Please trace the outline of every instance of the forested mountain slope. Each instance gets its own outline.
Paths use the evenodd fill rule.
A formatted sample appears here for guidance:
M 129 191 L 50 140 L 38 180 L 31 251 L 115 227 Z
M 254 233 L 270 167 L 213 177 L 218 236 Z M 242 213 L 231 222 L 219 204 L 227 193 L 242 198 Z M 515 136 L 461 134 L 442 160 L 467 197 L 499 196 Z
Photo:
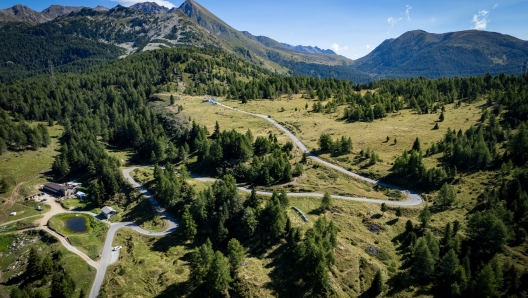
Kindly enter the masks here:
M 181 13 L 166 14 L 162 16 L 144 13 L 120 6 L 118 6 L 108 11 L 98 11 L 85 8 L 78 12 L 60 17 L 52 21 L 36 25 L 20 23 L 9 23 L 0 29 L 1 42 L 0 54 L 0 82 L 5 82 L 30 75 L 39 74 L 48 71 L 49 65 L 53 64 L 57 72 L 81 70 L 91 66 L 113 60 L 121 56 L 148 49 L 156 49 L 184 44 L 188 45 L 221 47 L 222 40 L 208 34 L 205 30 Z
M 194 195 L 186 183 L 175 178 L 174 171 L 155 170 L 156 194 L 166 208 L 182 215 L 182 228 L 190 241 L 195 237 L 196 252 L 186 266 L 190 267 L 192 288 L 226 292 L 230 284 L 235 291 L 260 291 L 257 286 L 225 277 L 222 287 L 207 283 L 217 272 L 209 271 L 211 259 L 226 268 L 222 254 L 233 238 L 250 250 L 263 251 L 277 244 L 282 248 L 269 257 L 286 265 L 268 264 L 282 278 L 270 280 L 271 286 L 281 293 L 292 295 L 359 295 L 370 291 L 398 295 L 409 290 L 434 295 L 502 296 L 526 290 L 527 273 L 523 272 L 525 258 L 519 251 L 525 251 L 528 208 L 526 157 L 528 141 L 526 94 L 528 75 L 518 77 L 505 75 L 431 80 L 424 78 L 405 80 L 385 80 L 367 85 L 357 85 L 345 80 L 298 77 L 282 77 L 217 49 L 188 47 L 180 47 L 140 53 L 81 73 L 57 74 L 52 81 L 49 76 L 40 76 L 0 85 L 0 107 L 8 112 L 0 116 L 23 120 L 58 120 L 65 128 L 60 151 L 53 165 L 53 173 L 63 179 L 75 178 L 81 172 L 90 183 L 89 191 L 101 206 L 119 196 L 125 187 L 119 169 L 120 162 L 105 151 L 106 143 L 118 148 L 129 148 L 139 161 L 164 164 L 184 161 L 193 153 L 203 168 L 221 167 L 227 175 L 212 187 Z M 192 95 L 215 94 L 245 101 L 261 98 L 276 98 L 277 94 L 302 93 L 311 99 L 316 96 L 329 105 L 347 105 L 349 121 L 391 121 L 385 113 L 412 108 L 417 114 L 428 113 L 445 105 L 477 104 L 483 109 L 481 121 L 466 131 L 447 130 L 444 140 L 421 148 L 419 141 L 393 161 L 387 160 L 399 183 L 418 183 L 440 192 L 433 194 L 418 217 L 418 210 L 403 211 L 409 219 L 405 227 L 395 219 L 377 234 L 365 232 L 379 240 L 365 242 L 356 235 L 376 219 L 366 207 L 353 213 L 334 206 L 326 213 L 329 218 L 340 222 L 341 233 L 323 215 L 306 234 L 292 227 L 284 210 L 290 205 L 286 197 L 278 194 L 264 204 L 257 198 L 242 199 L 236 195 L 235 178 L 266 185 L 291 179 L 291 144 L 278 144 L 273 137 L 253 139 L 251 132 L 223 131 L 216 129 L 212 133 L 198 123 L 189 123 L 188 117 L 157 110 L 153 106 L 155 92 L 180 92 L 180 83 L 186 86 L 185 92 Z M 475 171 L 490 172 L 494 177 L 488 181 L 480 181 L 488 188 L 463 208 L 457 206 L 454 185 L 458 187 L 469 174 Z M 428 169 L 421 159 L 438 154 L 443 156 Z M 13 149 L 21 139 L 1 130 Z M 442 218 L 447 213 L 458 215 L 456 222 Z M 370 248 L 377 245 L 383 251 L 371 256 Z M 343 145 L 329 148 L 339 154 Z M 365 221 L 346 222 L 346 216 Z M 355 264 L 353 277 L 348 270 L 351 263 Z M 370 92 L 359 94 L 361 88 L 370 88 Z M 254 228 L 247 230 L 239 228 L 249 226 L 250 222 Z
M 473 75 L 483 75 L 489 72 L 495 75 L 501 72 L 509 74 L 521 74 L 522 63 L 528 61 L 528 41 L 524 41 L 508 35 L 493 32 L 474 30 L 460 31 L 441 34 L 434 34 L 419 30 L 407 32 L 398 38 L 386 40 L 366 56 L 355 61 L 354 67 L 360 70 L 383 77 L 415 77 L 422 76 L 433 78 L 445 76 L 449 77 Z
M 208 30 L 210 33 L 226 40 L 233 44 L 237 48 L 245 50 L 248 56 L 255 56 L 270 60 L 288 68 L 293 73 L 314 76 L 326 77 L 345 78 L 358 82 L 368 82 L 374 78 L 350 67 L 354 62 L 346 57 L 325 53 L 312 53 L 305 51 L 299 51 L 286 46 L 266 36 L 255 36 L 246 31 L 241 32 L 233 28 L 227 24 L 205 8 L 193 0 L 187 0 L 176 10 L 184 13 L 199 24 Z

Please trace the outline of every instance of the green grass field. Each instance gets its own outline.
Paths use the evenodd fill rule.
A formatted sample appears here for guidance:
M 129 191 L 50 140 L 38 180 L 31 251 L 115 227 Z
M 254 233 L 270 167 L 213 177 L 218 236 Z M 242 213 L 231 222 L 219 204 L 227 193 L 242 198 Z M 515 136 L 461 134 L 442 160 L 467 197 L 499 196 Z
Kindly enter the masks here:
M 15 202 L 19 202 L 26 196 L 39 193 L 39 186 L 46 183 L 47 173 L 51 168 L 54 158 L 58 153 L 60 146 L 58 138 L 63 134 L 63 126 L 55 125 L 52 127 L 48 127 L 49 134 L 51 138 L 51 143 L 48 147 L 40 149 L 36 151 L 28 150 L 21 152 L 8 152 L 0 155 L 0 177 L 8 177 L 13 181 L 13 185 L 5 192 L 0 194 L 0 222 L 7 221 L 9 213 L 14 211 Z M 32 122 L 30 126 L 36 126 L 39 122 Z M 12 195 L 16 185 L 18 185 L 17 190 L 13 196 Z
M 55 216 L 50 219 L 48 225 L 53 229 L 66 236 L 71 244 L 86 254 L 93 259 L 97 259 L 99 254 L 102 253 L 102 249 L 105 241 L 108 230 L 108 225 L 89 215 L 76 213 L 69 213 L 67 214 L 60 214 Z M 76 233 L 69 230 L 65 225 L 65 221 L 70 218 L 74 218 L 77 217 L 82 217 L 86 219 L 87 232 Z
M 270 132 L 277 134 L 279 142 L 284 143 L 291 140 L 284 133 L 272 125 L 266 120 L 207 103 L 202 103 L 203 97 L 197 97 L 181 96 L 182 100 L 176 102 L 176 105 L 182 105 L 184 108 L 183 113 L 189 116 L 199 124 L 206 126 L 211 133 L 214 129 L 215 123 L 218 122 L 221 129 L 234 129 L 240 132 L 244 132 L 249 128 L 252 132 L 254 136 L 267 136 Z M 367 183 L 355 180 L 323 167 L 317 168 L 307 166 L 302 176 L 297 178 L 291 183 L 284 185 L 276 185 L 269 187 L 261 187 L 258 189 L 277 189 L 286 188 L 290 191 L 298 192 L 311 191 L 323 193 L 327 191 L 331 193 L 383 199 L 389 199 L 386 193 L 373 191 L 372 186 Z M 263 111 L 252 110 L 254 112 L 276 116 L 272 112 L 271 108 L 272 104 L 279 112 L 280 102 L 265 101 L 270 104 L 270 108 Z M 293 152 L 296 161 L 299 161 L 302 153 L 297 147 Z M 157 94 L 158 97 L 167 101 L 170 95 L 168 94 Z M 227 101 L 228 105 L 236 105 L 234 101 Z M 247 105 L 237 106 L 241 109 L 245 109 Z M 175 107 L 168 107 L 174 111 Z M 144 179 L 140 175 L 139 179 Z
M 381 268 L 387 276 L 392 276 L 401 263 L 397 250 L 398 244 L 395 239 L 405 230 L 405 222 L 410 218 L 417 218 L 420 208 L 404 209 L 404 216 L 398 219 L 392 209 L 382 215 L 378 204 L 367 204 L 338 200 L 334 200 L 332 209 L 324 214 L 319 211 L 320 198 L 290 198 L 291 204 L 301 209 L 310 219 L 306 224 L 295 211 L 290 209 L 286 211 L 294 226 L 298 226 L 305 230 L 312 226 L 319 216 L 325 216 L 335 222 L 339 228 L 338 246 L 335 251 L 337 262 L 331 269 L 332 284 L 339 296 L 357 296 L 370 287 L 374 273 Z M 113 245 L 122 245 L 120 260 L 109 268 L 105 281 L 105 292 L 111 296 L 149 297 L 159 295 L 163 297 L 185 296 L 192 292 L 192 286 L 187 283 L 189 273 L 188 262 L 188 254 L 193 248 L 181 239 L 178 233 L 161 238 L 150 237 L 139 234 L 129 229 L 122 229 L 117 232 Z M 246 250 L 246 266 L 241 267 L 240 276 L 251 293 L 256 293 L 260 297 L 274 297 L 283 295 L 283 282 L 289 278 L 283 275 L 289 271 L 280 269 L 282 264 L 288 264 L 289 260 L 276 256 L 284 249 L 282 241 L 265 249 L 255 248 Z M 381 229 L 379 233 L 370 232 L 368 226 L 375 225 Z M 376 256 L 366 252 L 370 247 L 375 247 L 379 252 Z
M 64 249 L 60 242 L 50 235 L 42 231 L 29 231 L 21 233 L 13 233 L 6 235 L 0 235 L 0 252 L 2 255 L 0 258 L 0 269 L 2 273 L 0 276 L 0 295 L 3 297 L 9 297 L 9 293 L 13 287 L 19 286 L 16 282 L 25 280 L 26 261 L 30 247 L 35 247 L 41 256 L 48 254 L 53 256 L 59 250 L 62 255 L 60 261 L 55 261 L 60 265 L 68 272 L 75 282 L 76 286 L 76 297 L 78 296 L 81 288 L 88 294 L 95 277 L 96 270 L 90 266 L 82 259 L 78 256 Z M 49 296 L 51 280 L 51 276 L 46 276 L 41 280 L 33 281 L 31 284 L 44 290 L 45 295 Z M 7 246 L 11 245 L 16 237 L 18 237 L 17 247 L 10 250 Z M 20 240 L 24 240 L 23 246 L 18 246 L 21 242 Z
M 360 150 L 370 148 L 379 154 L 382 161 L 367 170 L 382 176 L 386 175 L 394 159 L 402 154 L 403 150 L 410 150 L 415 139 L 419 138 L 424 151 L 434 142 L 441 140 L 445 134 L 448 128 L 464 131 L 479 120 L 482 113 L 478 103 L 455 108 L 453 104 L 446 106 L 445 118 L 444 122 L 439 122 L 439 130 L 432 130 L 440 114 L 416 114 L 413 110 L 405 109 L 397 113 L 389 114 L 385 118 L 369 122 L 357 122 L 351 123 L 341 120 L 345 106 L 340 106 L 336 113 L 312 113 L 312 106 L 315 100 L 302 99 L 298 94 L 291 100 L 255 100 L 244 104 L 234 100 L 223 101 L 227 105 L 251 112 L 269 115 L 295 133 L 298 138 L 311 150 L 318 150 L 318 140 L 321 134 L 328 133 L 335 139 L 342 136 L 352 137 L 354 149 L 352 154 L 333 157 L 328 154 L 323 154 L 322 157 L 335 162 L 346 168 L 350 167 L 356 171 L 365 171 L 366 162 L 355 163 L 354 159 Z M 308 110 L 304 109 L 306 104 L 310 105 Z M 386 141 L 387 136 L 391 139 Z M 396 145 L 393 140 L 397 139 Z M 435 163 L 430 161 L 430 165 Z
M 42 204 L 38 202 L 30 201 L 19 201 L 12 205 L 10 209 L 9 208 L 9 213 L 13 212 L 17 212 L 15 216 L 10 216 L 6 217 L 4 221 L 0 221 L 0 224 L 6 222 L 17 220 L 24 218 L 33 216 L 37 216 L 46 213 L 50 208 L 48 204 Z M 41 211 L 37 210 L 37 206 L 41 206 L 42 210 Z

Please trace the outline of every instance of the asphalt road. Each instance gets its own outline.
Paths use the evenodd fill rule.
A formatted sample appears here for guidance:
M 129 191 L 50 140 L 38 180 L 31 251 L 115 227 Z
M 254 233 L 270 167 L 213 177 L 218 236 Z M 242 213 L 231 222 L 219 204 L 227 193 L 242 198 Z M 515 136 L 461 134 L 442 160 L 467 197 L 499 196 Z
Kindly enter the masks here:
M 239 112 L 262 118 L 269 122 L 282 131 L 292 140 L 295 145 L 308 155 L 309 158 L 327 167 L 331 168 L 351 177 L 368 182 L 369 183 L 379 185 L 388 188 L 399 190 L 409 196 L 409 200 L 405 201 L 387 201 L 372 199 L 351 197 L 332 195 L 333 198 L 374 203 L 386 203 L 387 205 L 400 206 L 415 206 L 420 204 L 424 201 L 418 193 L 396 186 L 378 181 L 347 170 L 339 166 L 324 160 L 316 156 L 308 150 L 308 149 L 295 135 L 272 118 L 265 115 L 252 113 L 234 108 L 221 103 L 217 103 L 219 106 Z M 324 195 L 317 193 L 288 193 L 289 196 L 308 196 L 321 197 Z M 265 195 L 269 193 L 261 193 Z
M 142 234 L 152 236 L 164 236 L 175 231 L 179 226 L 176 220 L 167 213 L 148 191 L 147 189 L 139 184 L 130 176 L 130 172 L 138 167 L 134 167 L 123 171 L 124 176 L 126 180 L 140 191 L 151 203 L 159 214 L 168 221 L 169 226 L 165 231 L 159 232 L 150 232 L 141 228 L 140 226 L 132 222 L 111 223 L 105 242 L 96 276 L 89 295 L 90 298 L 97 298 L 101 288 L 107 268 L 112 262 L 112 250 L 115 233 L 121 228 L 128 227 Z
M 132 222 L 112 223 L 107 236 L 96 277 L 90 293 L 90 298 L 96 298 L 100 290 L 107 268 L 111 261 L 111 250 L 114 237 L 117 230 L 124 227 L 128 227 L 133 229 L 142 234 L 154 236 L 163 236 L 175 231 L 178 227 L 177 221 L 168 214 L 147 190 L 147 189 L 135 181 L 129 174 L 138 167 L 133 167 L 123 171 L 125 179 L 140 191 L 152 204 L 158 213 L 167 219 L 169 223 L 168 229 L 162 232 L 150 232 L 142 229 L 136 224 Z M 262 118 L 269 122 L 282 131 L 292 140 L 295 145 L 308 155 L 308 157 L 324 166 L 331 168 L 351 177 L 388 188 L 400 190 L 410 197 L 408 201 L 391 201 L 371 199 L 367 198 L 332 195 L 333 198 L 355 201 L 375 203 L 380 204 L 384 203 L 388 205 L 399 206 L 415 206 L 420 204 L 424 201 L 418 193 L 372 179 L 347 170 L 339 166 L 324 160 L 316 156 L 308 150 L 304 144 L 291 132 L 271 118 L 265 115 L 257 114 L 233 108 L 218 102 L 219 106 L 239 112 Z M 318 193 L 308 192 L 306 193 L 287 193 L 288 196 L 309 197 L 323 197 L 324 194 Z M 191 174 L 191 178 L 203 181 L 215 181 L 215 178 L 202 177 Z M 251 192 L 251 190 L 241 186 L 237 186 L 240 191 Z M 271 195 L 271 192 L 257 191 L 261 195 Z

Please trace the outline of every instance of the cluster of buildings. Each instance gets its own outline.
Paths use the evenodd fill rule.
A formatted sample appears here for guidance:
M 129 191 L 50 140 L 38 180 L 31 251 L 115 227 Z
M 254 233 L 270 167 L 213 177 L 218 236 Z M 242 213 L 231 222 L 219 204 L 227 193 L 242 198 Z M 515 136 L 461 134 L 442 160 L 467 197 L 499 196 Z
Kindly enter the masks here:
M 50 182 L 43 186 L 42 190 L 50 194 L 60 198 L 67 198 L 75 196 L 82 200 L 87 194 L 81 191 L 77 190 L 77 187 L 81 185 L 81 183 L 71 182 L 61 184 Z M 104 206 L 101 210 L 104 216 L 108 219 L 112 216 L 116 214 L 116 210 L 108 206 Z
M 77 190 L 77 187 L 81 185 L 81 183 L 73 182 L 69 182 L 64 184 L 60 184 L 52 182 L 49 182 L 43 186 L 42 191 L 44 191 L 52 195 L 59 197 L 64 197 L 66 198 L 76 196 L 80 198 L 81 199 L 85 197 L 86 197 L 86 193 Z

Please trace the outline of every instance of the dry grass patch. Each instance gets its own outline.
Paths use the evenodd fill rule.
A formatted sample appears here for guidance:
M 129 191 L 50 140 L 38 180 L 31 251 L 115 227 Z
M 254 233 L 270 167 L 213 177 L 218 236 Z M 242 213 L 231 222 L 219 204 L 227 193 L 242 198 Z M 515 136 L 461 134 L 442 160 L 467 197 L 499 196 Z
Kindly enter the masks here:
M 369 173 L 375 176 L 386 176 L 393 160 L 405 150 L 410 150 L 414 141 L 417 137 L 421 140 L 422 150 L 427 149 L 432 143 L 442 139 L 448 127 L 464 131 L 480 119 L 481 111 L 478 107 L 478 102 L 471 105 L 464 104 L 459 108 L 455 109 L 453 104 L 447 105 L 444 122 L 439 122 L 439 130 L 432 130 L 440 114 L 424 114 L 420 115 L 408 109 L 402 110 L 398 113 L 390 114 L 385 118 L 369 122 L 357 122 L 351 123 L 341 120 L 345 106 L 339 106 L 337 113 L 312 113 L 311 108 L 315 100 L 302 99 L 298 94 L 291 100 L 261 100 L 249 101 L 246 105 L 234 100 L 225 101 L 226 104 L 239 109 L 260 114 L 270 115 L 289 129 L 311 150 L 316 150 L 318 146 L 318 139 L 322 133 L 328 133 L 335 139 L 342 136 L 352 137 L 354 148 L 353 154 L 334 157 L 324 153 L 321 157 L 334 161 L 345 168 L 351 168 L 355 171 Z M 368 161 L 353 161 L 361 149 L 366 150 L 368 147 L 378 153 L 382 161 L 372 166 L 367 166 Z M 425 160 L 426 165 L 433 165 L 437 162 Z M 309 107 L 308 111 L 304 108 L 307 103 Z M 387 135 L 391 140 L 386 142 Z M 396 145 L 393 140 L 397 139 Z
M 246 114 L 238 112 L 208 103 L 201 103 L 204 97 L 198 96 L 193 97 L 189 96 L 179 96 L 183 99 L 174 104 L 183 106 L 183 113 L 201 125 L 205 125 L 210 133 L 214 132 L 215 122 L 219 123 L 221 130 L 229 130 L 234 129 L 241 133 L 245 133 L 249 127 L 254 136 L 268 136 L 270 132 L 277 134 L 277 138 L 279 142 L 284 143 L 290 139 L 281 131 L 276 128 L 266 120 Z M 170 94 L 161 93 L 163 94 L 156 94 L 156 96 L 168 102 Z M 174 113 L 178 110 L 174 107 L 169 107 Z

